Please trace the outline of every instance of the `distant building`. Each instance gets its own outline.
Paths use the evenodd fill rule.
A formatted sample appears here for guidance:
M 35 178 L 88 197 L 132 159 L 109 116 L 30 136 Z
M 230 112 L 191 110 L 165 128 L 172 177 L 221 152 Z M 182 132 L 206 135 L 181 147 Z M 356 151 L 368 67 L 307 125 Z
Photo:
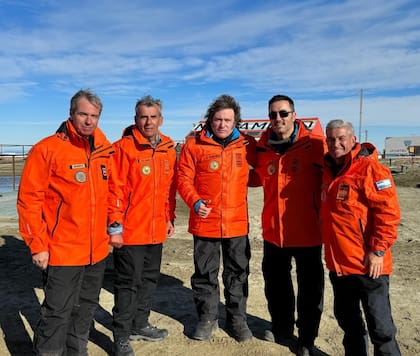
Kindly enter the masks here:
M 408 156 L 412 155 L 415 151 L 409 147 L 420 146 L 420 136 L 406 136 L 404 137 L 387 137 L 385 140 L 385 157 L 402 156 Z

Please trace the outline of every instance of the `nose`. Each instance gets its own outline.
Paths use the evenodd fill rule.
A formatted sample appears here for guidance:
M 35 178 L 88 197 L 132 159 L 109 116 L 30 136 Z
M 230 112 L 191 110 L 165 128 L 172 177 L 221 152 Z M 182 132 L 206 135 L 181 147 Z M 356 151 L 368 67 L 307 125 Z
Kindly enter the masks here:
M 334 147 L 338 147 L 340 144 L 340 139 L 338 138 L 334 138 L 330 137 L 329 139 L 328 137 L 328 142 L 330 146 Z

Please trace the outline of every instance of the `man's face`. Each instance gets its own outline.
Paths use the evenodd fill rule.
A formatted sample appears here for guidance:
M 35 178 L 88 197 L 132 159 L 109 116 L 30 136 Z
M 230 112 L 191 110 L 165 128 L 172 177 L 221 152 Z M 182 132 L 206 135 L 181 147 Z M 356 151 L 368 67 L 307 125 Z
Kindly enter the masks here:
M 326 140 L 328 148 L 329 153 L 334 160 L 338 163 L 343 162 L 345 156 L 351 151 L 354 146 L 356 142 L 356 136 L 352 135 L 347 128 L 343 127 L 344 128 L 336 128 L 326 131 Z
M 220 110 L 215 113 L 211 122 L 211 128 L 215 136 L 216 136 L 220 139 L 224 139 L 230 135 L 235 127 L 235 117 L 234 110 L 229 108 L 230 109 L 224 109 Z
M 78 103 L 76 111 L 70 113 L 70 119 L 72 122 L 75 129 L 79 135 L 86 137 L 92 135 L 97 127 L 100 116 L 100 108 L 90 103 L 86 98 L 82 97 L 78 101 Z
M 272 103 L 269 108 L 269 115 L 272 129 L 279 139 L 285 139 L 289 138 L 292 134 L 294 130 L 294 122 L 296 118 L 296 113 L 292 111 L 290 104 L 287 100 L 281 100 Z M 281 118 L 281 116 L 287 114 L 287 116 Z
M 159 129 L 163 122 L 163 118 L 162 118 L 160 110 L 158 106 L 149 106 L 141 105 L 137 108 L 137 112 L 135 117 L 135 121 L 136 125 L 143 136 L 150 141 L 154 139 L 158 133 Z

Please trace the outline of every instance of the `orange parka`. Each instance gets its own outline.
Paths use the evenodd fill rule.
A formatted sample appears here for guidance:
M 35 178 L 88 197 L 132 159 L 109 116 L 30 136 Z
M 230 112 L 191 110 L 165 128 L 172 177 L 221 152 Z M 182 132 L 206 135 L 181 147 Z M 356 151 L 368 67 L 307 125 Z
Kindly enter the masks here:
M 339 275 L 360 274 L 368 274 L 368 268 L 364 264 L 365 255 L 372 251 L 385 251 L 382 274 L 389 275 L 392 271 L 392 259 L 390 247 L 396 241 L 400 214 L 396 188 L 390 170 L 378 162 L 378 155 L 374 146 L 368 143 L 357 144 L 347 156 L 344 165 L 339 171 L 334 173 L 334 164 L 330 156 L 326 155 L 326 166 L 323 178 L 322 203 L 322 227 L 325 246 L 325 256 L 327 268 Z
M 214 238 L 229 238 L 243 236 L 248 234 L 247 187 L 249 171 L 249 165 L 255 164 L 255 139 L 237 131 L 237 138 L 233 140 L 225 147 L 215 141 L 207 134 L 208 130 L 204 129 L 194 137 L 188 137 L 180 154 L 178 169 L 178 190 L 180 195 L 190 209 L 189 224 L 189 232 L 196 236 Z M 212 209 L 207 218 L 202 218 L 195 213 L 194 208 L 195 203 L 200 200 L 211 201 L 209 205 Z
M 278 153 L 269 142 L 272 132 L 271 128 L 266 131 L 258 142 L 257 147 L 257 163 L 254 173 L 250 182 L 250 186 L 262 185 L 264 190 L 264 204 L 262 214 L 262 227 L 264 240 L 279 247 L 308 247 L 321 245 L 322 241 L 319 220 L 323 157 L 326 149 L 324 137 L 310 133 L 301 121 L 295 120 L 295 127 L 296 132 L 294 141 L 284 153 Z
M 109 223 L 116 222 L 122 224 L 124 245 L 132 245 L 160 244 L 166 240 L 167 232 L 167 222 L 175 219 L 176 171 L 176 152 L 173 140 L 159 132 L 160 141 L 155 148 L 140 132 L 136 126 L 132 125 L 125 130 L 122 138 L 114 143 L 115 153 L 112 158 L 113 171 L 110 177 L 109 216 Z
M 94 264 L 104 259 L 109 254 L 109 238 L 107 234 L 107 208 L 109 161 L 113 148 L 101 131 L 97 127 L 91 141 L 78 135 L 71 122 L 67 120 L 60 127 L 55 134 L 42 140 L 33 147 L 29 153 L 21 178 L 17 202 L 20 233 L 33 254 L 45 251 L 49 251 L 49 266 L 70 266 Z

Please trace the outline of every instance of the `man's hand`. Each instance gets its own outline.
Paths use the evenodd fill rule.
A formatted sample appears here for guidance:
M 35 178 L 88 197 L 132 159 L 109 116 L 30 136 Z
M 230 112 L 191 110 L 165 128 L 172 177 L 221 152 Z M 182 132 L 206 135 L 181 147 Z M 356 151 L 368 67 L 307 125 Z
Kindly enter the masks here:
M 174 233 L 175 230 L 174 227 L 173 223 L 171 221 L 167 221 L 166 225 L 167 237 L 171 237 Z
M 207 218 L 212 209 L 210 206 L 209 208 L 209 206 L 211 202 L 209 201 L 203 201 L 200 205 L 198 209 L 197 214 L 202 218 Z
M 368 267 L 369 272 L 368 272 L 370 277 L 374 279 L 378 278 L 382 273 L 383 265 L 383 257 L 380 257 L 376 255 L 372 252 L 370 252 L 366 255 L 364 263 L 366 267 Z
M 47 268 L 49 260 L 49 252 L 47 251 L 43 251 L 32 255 L 32 260 L 34 264 L 35 265 L 41 269 L 44 270 Z
M 122 234 L 116 234 L 114 235 L 110 235 L 110 237 L 109 244 L 115 248 L 120 248 L 122 247 L 124 243 Z

